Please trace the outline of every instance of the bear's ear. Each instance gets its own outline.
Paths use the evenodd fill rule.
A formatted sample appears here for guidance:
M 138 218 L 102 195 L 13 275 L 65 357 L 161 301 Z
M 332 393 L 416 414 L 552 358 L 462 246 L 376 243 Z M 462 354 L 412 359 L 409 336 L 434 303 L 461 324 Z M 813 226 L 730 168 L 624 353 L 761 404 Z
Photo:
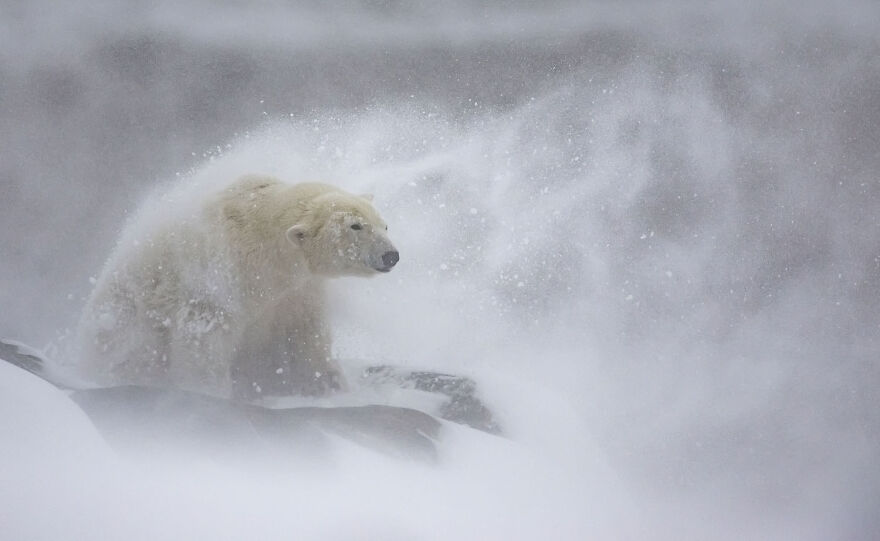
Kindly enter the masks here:
M 372 202 L 374 198 L 374 195 L 370 193 L 366 193 L 368 194 L 362 194 L 359 196 L 363 199 L 364 199 L 369 202 Z
M 297 224 L 289 228 L 286 232 L 286 236 L 289 241 L 294 245 L 299 246 L 302 242 L 306 236 L 307 230 L 306 226 L 301 224 Z

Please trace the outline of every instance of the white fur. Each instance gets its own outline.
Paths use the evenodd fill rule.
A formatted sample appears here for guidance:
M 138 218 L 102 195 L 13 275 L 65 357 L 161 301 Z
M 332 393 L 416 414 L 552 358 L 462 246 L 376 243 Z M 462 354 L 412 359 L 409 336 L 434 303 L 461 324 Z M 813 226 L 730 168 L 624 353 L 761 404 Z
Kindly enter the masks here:
M 386 235 L 387 226 L 366 198 L 323 184 L 288 185 L 270 177 L 246 176 L 217 192 L 206 194 L 199 205 L 149 221 L 149 226 L 130 226 L 107 263 L 86 306 L 78 330 L 81 364 L 90 377 L 102 383 L 172 386 L 216 395 L 249 398 L 262 394 L 318 394 L 343 383 L 331 356 L 331 340 L 325 317 L 324 279 L 335 276 L 370 275 L 386 270 L 382 255 L 395 250 Z M 153 214 L 167 212 L 161 205 L 147 210 Z

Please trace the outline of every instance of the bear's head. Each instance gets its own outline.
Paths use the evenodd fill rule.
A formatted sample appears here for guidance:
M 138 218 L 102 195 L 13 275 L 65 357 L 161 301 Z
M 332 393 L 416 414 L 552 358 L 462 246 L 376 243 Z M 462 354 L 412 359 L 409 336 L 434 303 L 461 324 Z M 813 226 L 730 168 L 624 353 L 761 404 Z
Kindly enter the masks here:
M 399 260 L 399 253 L 386 235 L 388 227 L 371 204 L 372 195 L 359 196 L 340 191 L 333 191 L 319 195 L 309 202 L 306 212 L 302 215 L 299 222 L 288 229 L 286 233 L 287 239 L 301 250 L 311 272 L 325 276 L 369 275 L 389 272 Z

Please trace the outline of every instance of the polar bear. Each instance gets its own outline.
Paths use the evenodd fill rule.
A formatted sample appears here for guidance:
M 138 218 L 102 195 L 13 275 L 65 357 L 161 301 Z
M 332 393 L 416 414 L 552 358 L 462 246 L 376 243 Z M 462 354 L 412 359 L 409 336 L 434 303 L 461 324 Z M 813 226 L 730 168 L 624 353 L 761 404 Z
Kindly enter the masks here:
M 269 176 L 245 176 L 201 199 L 200 203 L 183 211 L 164 208 L 148 208 L 148 225 L 130 225 L 97 280 L 78 327 L 79 359 L 86 376 L 100 384 L 130 384 L 171 387 L 250 401 L 264 395 L 318 395 L 345 385 L 339 370 L 331 356 L 331 338 L 326 319 L 324 284 L 327 278 L 342 276 L 368 276 L 391 271 L 400 257 L 387 235 L 387 225 L 370 203 L 372 196 L 357 196 L 326 184 L 310 183 L 291 185 Z

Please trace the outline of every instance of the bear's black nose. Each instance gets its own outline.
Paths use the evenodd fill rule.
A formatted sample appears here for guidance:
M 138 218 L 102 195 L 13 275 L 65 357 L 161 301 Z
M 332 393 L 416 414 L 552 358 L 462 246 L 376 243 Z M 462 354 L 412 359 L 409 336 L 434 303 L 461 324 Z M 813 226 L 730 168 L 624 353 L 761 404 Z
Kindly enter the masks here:
M 396 251 L 388 251 L 383 254 L 382 259 L 383 265 L 388 269 L 394 266 L 399 260 L 399 253 Z

